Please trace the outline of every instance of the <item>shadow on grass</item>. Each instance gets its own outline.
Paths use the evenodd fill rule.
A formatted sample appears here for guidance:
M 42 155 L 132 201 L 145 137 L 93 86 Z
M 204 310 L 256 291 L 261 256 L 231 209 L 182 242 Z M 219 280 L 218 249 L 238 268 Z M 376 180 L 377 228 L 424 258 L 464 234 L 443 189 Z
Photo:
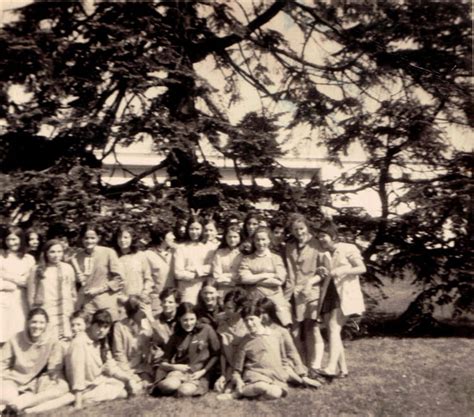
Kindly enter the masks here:
M 398 316 L 379 312 L 372 312 L 365 315 L 359 324 L 360 330 L 356 331 L 350 326 L 345 327 L 343 333 L 344 338 L 351 340 L 358 339 L 364 337 L 415 337 L 417 338 L 422 337 L 426 338 L 451 337 L 474 339 L 474 321 L 470 320 L 445 320 L 441 321 L 429 316 L 413 318 L 408 322 L 403 315 Z

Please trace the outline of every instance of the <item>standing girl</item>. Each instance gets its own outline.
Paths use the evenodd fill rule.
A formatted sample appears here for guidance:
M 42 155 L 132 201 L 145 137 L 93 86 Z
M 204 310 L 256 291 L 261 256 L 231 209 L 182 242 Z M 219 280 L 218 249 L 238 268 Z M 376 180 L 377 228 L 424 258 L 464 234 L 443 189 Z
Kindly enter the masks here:
M 239 249 L 240 241 L 241 243 L 240 230 L 240 226 L 231 223 L 225 230 L 220 248 L 216 252 L 212 264 L 212 275 L 215 281 L 219 297 L 222 301 L 228 292 L 235 288 L 238 282 L 239 275 L 238 274 L 239 267 L 243 256 Z
M 319 242 L 311 233 L 309 224 L 303 215 L 297 214 L 290 220 L 289 227 L 294 239 L 286 245 L 286 257 L 288 269 L 288 279 L 286 284 L 285 295 L 291 302 L 294 308 L 295 324 L 295 337 L 305 364 L 311 368 L 320 369 L 324 353 L 324 342 L 317 319 L 318 305 L 319 305 L 321 284 L 320 267 L 328 267 L 328 263 L 324 261 L 323 251 Z
M 151 272 L 153 287 L 151 294 L 151 303 L 153 311 L 158 312 L 160 308 L 159 296 L 164 289 L 175 287 L 174 272 L 172 268 L 172 257 L 175 246 L 175 237 L 171 229 L 166 227 L 160 228 L 156 226 L 150 230 L 150 239 L 151 237 L 150 247 L 145 253 Z
M 322 302 L 321 311 L 324 315 L 324 319 L 329 332 L 329 360 L 325 368 L 319 372 L 323 375 L 328 377 L 347 376 L 347 371 L 344 350 L 341 337 L 341 331 L 348 316 L 361 315 L 365 309 L 358 275 L 367 272 L 359 249 L 354 245 L 337 241 L 337 228 L 330 222 L 326 222 L 318 229 L 318 238 L 323 249 L 328 251 L 330 258 L 330 267 L 329 280 L 326 293 Z M 341 368 L 339 375 L 337 371 L 337 365 Z
M 209 375 L 211 370 L 215 365 L 219 357 L 220 345 L 217 335 L 210 325 L 198 323 L 195 308 L 192 304 L 184 302 L 178 307 L 176 328 L 166 347 L 160 369 L 167 373 L 164 379 L 157 381 L 156 387 L 160 393 L 168 395 L 175 393 L 181 396 L 196 396 L 205 394 L 209 388 Z
M 27 252 L 34 257 L 37 262 L 41 254 L 42 248 L 42 240 L 40 232 L 36 228 L 31 228 L 26 231 L 26 234 Z
M 38 265 L 29 278 L 27 284 L 27 297 L 30 308 L 37 307 L 41 307 L 45 309 L 49 317 L 49 330 L 53 337 L 67 339 L 71 337 L 71 331 L 69 318 L 73 311 L 76 300 L 75 275 L 74 271 L 71 265 L 62 262 L 63 256 L 63 248 L 62 243 L 58 240 L 49 240 L 44 247 L 43 261 Z
M 117 300 L 121 290 L 123 289 L 123 281 L 121 267 L 117 255 L 113 249 L 98 245 L 100 239 L 100 235 L 96 226 L 92 225 L 85 225 L 82 229 L 80 234 L 84 247 L 77 252 L 72 260 L 72 264 L 76 272 L 78 280 L 81 286 L 82 304 L 86 313 L 91 315 L 96 311 L 100 309 L 105 309 L 110 312 L 114 321 L 119 318 Z
M 23 231 L 18 227 L 10 227 L 6 230 L 2 244 L 2 251 L 0 251 L 0 345 L 4 343 L 17 333 L 24 329 L 25 325 L 25 319 L 28 309 L 26 294 L 26 285 L 28 277 L 30 276 L 35 264 L 34 258 L 30 255 L 26 253 L 26 244 Z
M 261 224 L 262 220 L 261 216 L 254 212 L 249 212 L 244 221 L 242 232 L 242 240 L 240 249 L 243 254 L 247 255 L 252 253 L 252 246 L 253 236 L 255 232 L 259 226 Z
M 277 254 L 270 250 L 271 240 L 271 231 L 266 227 L 258 227 L 253 237 L 254 252 L 250 255 L 244 257 L 239 268 L 239 275 L 241 284 L 248 290 L 249 296 L 255 299 L 266 297 L 270 298 L 276 305 L 278 317 L 284 326 L 290 325 L 292 321 L 289 303 L 284 297 L 282 287 L 285 282 L 287 274 L 282 258 Z
M 133 295 L 140 295 L 148 297 L 151 293 L 153 284 L 151 277 L 151 272 L 149 264 L 144 253 L 138 250 L 136 238 L 132 228 L 125 226 L 119 228 L 116 232 L 113 240 L 123 273 L 123 282 L 124 286 L 123 291 L 126 297 Z
M 178 289 L 182 295 L 182 301 L 196 304 L 198 295 L 204 281 L 210 274 L 211 266 L 209 256 L 209 247 L 201 241 L 203 228 L 202 220 L 199 217 L 193 216 L 188 220 L 186 228 L 187 234 L 187 241 L 178 246 L 175 252 L 174 265 L 174 271 Z
M 205 323 L 211 325 L 215 329 L 217 328 L 219 315 L 222 311 L 218 294 L 217 289 L 212 280 L 205 282 L 199 293 L 198 297 L 198 301 L 196 311 L 198 318 L 201 323 Z

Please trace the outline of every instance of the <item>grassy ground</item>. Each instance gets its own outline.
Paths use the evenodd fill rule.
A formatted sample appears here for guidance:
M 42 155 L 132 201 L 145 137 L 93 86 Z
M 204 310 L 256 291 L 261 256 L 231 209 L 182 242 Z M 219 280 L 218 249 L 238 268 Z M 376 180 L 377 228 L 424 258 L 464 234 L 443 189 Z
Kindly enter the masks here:
M 56 417 L 69 416 L 102 417 L 108 416 L 127 417 L 217 416 L 221 417 L 266 416 L 276 417 L 283 416 L 293 417 L 326 416 L 450 416 L 474 416 L 474 355 L 474 340 L 461 338 L 411 338 L 407 339 L 383 337 L 376 337 L 347 341 L 346 347 L 350 368 L 350 378 L 337 380 L 317 390 L 292 388 L 287 398 L 271 402 L 265 401 L 234 400 L 222 402 L 217 400 L 215 394 L 211 393 L 201 398 L 189 399 L 161 398 L 157 399 L 144 397 L 117 401 L 80 410 L 62 409 L 47 415 Z

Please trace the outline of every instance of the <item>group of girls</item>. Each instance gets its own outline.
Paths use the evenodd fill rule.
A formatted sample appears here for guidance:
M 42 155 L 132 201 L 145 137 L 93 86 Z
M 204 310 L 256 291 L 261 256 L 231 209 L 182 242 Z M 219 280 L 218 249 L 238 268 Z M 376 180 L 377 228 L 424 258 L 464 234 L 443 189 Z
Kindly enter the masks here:
M 139 394 L 193 396 L 202 395 L 213 387 L 222 399 L 245 397 L 278 398 L 286 394 L 288 383 L 318 388 L 320 380 L 348 376 L 341 331 L 348 317 L 361 315 L 365 308 L 358 276 L 366 270 L 356 245 L 338 242 L 336 228 L 330 221 L 313 230 L 304 216 L 295 213 L 288 222 L 289 239 L 275 241 L 271 231 L 256 214 L 249 214 L 242 227 L 237 221 L 229 221 L 219 242 L 217 223 L 191 216 L 183 232 L 157 226 L 152 228 L 148 250 L 139 250 L 140 243 L 131 227 L 120 227 L 114 236 L 112 248 L 99 245 L 101 235 L 97 227 L 85 224 L 80 234 L 82 249 L 70 248 L 66 232 L 49 233 L 49 238 L 40 251 L 41 236 L 37 232 L 26 234 L 18 227 L 7 228 L 2 241 L 3 249 L 0 255 L 0 342 L 2 346 L 0 388 L 0 406 L 11 411 L 39 412 L 70 404 L 77 406 Z M 325 345 L 321 327 L 327 327 L 330 351 L 326 365 L 322 367 Z

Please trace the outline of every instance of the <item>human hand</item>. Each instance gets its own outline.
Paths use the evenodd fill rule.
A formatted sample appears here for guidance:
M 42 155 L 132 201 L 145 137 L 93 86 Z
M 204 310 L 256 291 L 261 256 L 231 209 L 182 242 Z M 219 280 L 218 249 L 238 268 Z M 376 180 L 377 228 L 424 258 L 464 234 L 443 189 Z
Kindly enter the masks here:
M 245 385 L 243 381 L 240 378 L 235 381 L 235 389 L 237 393 L 237 394 L 241 395 L 243 391 L 244 385 Z
M 226 384 L 226 379 L 224 376 L 220 376 L 215 383 L 214 387 L 217 392 L 222 393 L 224 392 Z
M 190 377 L 191 380 L 198 380 L 205 375 L 206 371 L 207 370 L 203 369 L 192 373 Z
M 191 370 L 190 366 L 185 364 L 174 364 L 173 366 L 174 370 L 180 371 L 183 372 L 190 372 Z

